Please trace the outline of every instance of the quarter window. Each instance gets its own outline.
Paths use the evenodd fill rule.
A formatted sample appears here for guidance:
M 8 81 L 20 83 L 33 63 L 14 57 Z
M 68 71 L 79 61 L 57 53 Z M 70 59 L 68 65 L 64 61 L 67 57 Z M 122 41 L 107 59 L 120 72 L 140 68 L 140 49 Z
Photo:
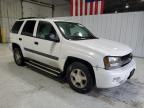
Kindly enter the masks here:
M 21 34 L 23 35 L 32 36 L 33 36 L 33 33 L 36 21 L 27 21 L 23 29 Z
M 24 21 L 16 21 L 12 28 L 11 32 L 14 33 L 16 33 L 16 35 L 19 31 Z

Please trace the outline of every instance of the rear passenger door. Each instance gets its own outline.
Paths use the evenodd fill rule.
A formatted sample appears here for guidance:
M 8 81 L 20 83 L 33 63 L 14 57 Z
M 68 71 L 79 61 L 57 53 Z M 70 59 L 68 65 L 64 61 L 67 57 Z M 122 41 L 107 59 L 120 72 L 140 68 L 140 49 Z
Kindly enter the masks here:
M 36 21 L 34 20 L 28 20 L 26 21 L 21 33 L 22 42 L 25 54 L 25 57 L 27 57 L 31 59 L 32 59 L 36 58 L 34 57 L 34 53 L 33 53 L 29 50 L 34 49 L 33 37 L 33 33 L 35 28 Z

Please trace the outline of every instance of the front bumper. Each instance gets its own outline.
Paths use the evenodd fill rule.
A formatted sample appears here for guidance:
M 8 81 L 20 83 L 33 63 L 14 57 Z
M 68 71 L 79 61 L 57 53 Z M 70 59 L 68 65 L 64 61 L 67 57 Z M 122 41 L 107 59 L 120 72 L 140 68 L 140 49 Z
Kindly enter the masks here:
M 135 70 L 136 66 L 136 64 L 134 60 L 131 61 L 131 62 L 123 67 L 117 69 L 107 70 L 106 70 L 102 68 L 95 68 L 95 67 L 93 68 L 95 73 L 96 83 L 97 88 L 109 88 L 113 87 L 118 86 L 123 83 L 128 79 L 131 74 L 131 72 L 133 72 Z

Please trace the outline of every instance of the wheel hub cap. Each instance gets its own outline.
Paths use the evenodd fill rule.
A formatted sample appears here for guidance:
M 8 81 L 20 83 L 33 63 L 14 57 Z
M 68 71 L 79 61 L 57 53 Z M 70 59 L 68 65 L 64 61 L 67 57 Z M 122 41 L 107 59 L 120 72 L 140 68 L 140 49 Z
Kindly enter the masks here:
M 71 81 L 74 86 L 78 88 L 84 88 L 85 87 L 87 83 L 87 79 L 85 74 L 82 70 L 78 69 L 74 69 L 74 71 L 73 69 L 70 75 Z

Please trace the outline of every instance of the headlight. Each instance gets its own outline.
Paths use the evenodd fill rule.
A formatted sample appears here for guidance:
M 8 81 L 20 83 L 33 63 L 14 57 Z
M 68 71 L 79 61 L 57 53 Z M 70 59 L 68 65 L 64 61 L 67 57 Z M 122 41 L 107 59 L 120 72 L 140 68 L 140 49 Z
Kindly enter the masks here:
M 106 56 L 105 58 L 104 56 L 104 61 L 105 69 L 109 70 L 107 69 L 113 69 L 121 67 L 122 63 L 121 58 L 120 57 L 116 57 Z

